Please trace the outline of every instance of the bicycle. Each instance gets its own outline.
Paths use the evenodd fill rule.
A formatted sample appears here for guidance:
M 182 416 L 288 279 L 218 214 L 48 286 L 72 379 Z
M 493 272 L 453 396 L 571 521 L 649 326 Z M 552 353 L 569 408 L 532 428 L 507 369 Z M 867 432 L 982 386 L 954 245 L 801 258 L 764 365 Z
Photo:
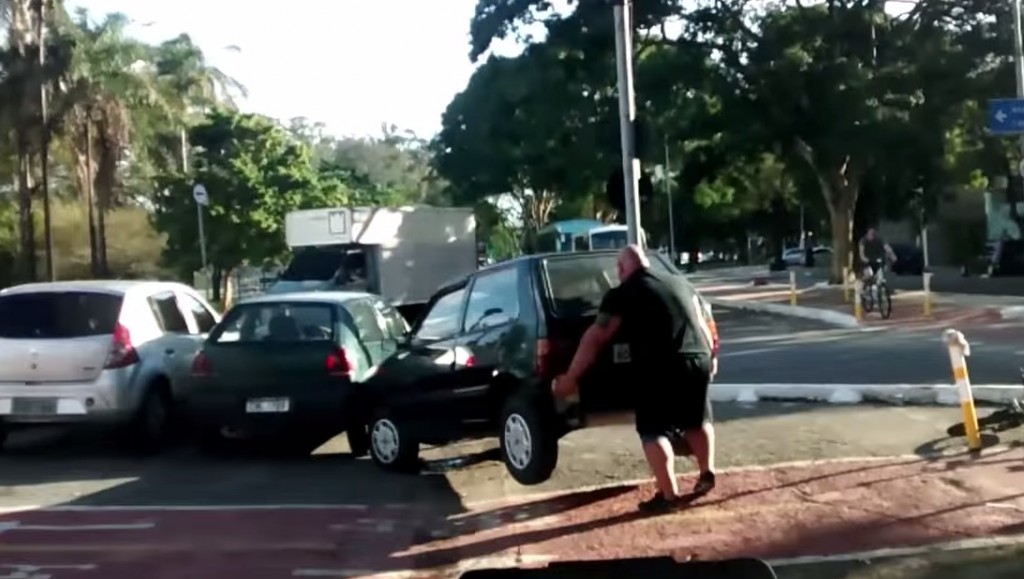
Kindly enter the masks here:
M 873 264 L 877 266 L 873 268 L 873 273 L 864 284 L 861 294 L 861 302 L 862 308 L 865 313 L 869 313 L 873 311 L 876 303 L 880 314 L 883 319 L 890 319 L 892 312 L 892 292 L 887 284 L 884 273 L 887 266 L 882 260 L 874 260 Z

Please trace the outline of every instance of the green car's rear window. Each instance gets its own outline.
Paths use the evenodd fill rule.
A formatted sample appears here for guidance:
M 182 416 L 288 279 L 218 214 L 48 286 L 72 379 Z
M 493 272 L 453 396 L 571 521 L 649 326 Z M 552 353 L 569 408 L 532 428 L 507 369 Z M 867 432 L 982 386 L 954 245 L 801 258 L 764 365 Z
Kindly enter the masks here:
M 238 305 L 229 312 L 210 338 L 215 343 L 291 342 L 335 340 L 334 308 L 326 304 L 296 303 L 254 303 Z

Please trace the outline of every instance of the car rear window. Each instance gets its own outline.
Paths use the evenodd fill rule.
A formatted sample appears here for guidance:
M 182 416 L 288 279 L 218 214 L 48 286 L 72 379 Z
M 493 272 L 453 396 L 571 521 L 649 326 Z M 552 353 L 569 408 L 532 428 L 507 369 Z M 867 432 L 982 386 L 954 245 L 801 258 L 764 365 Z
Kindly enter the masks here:
M 543 260 L 542 269 L 546 278 L 547 293 L 552 314 L 558 317 L 567 317 L 593 315 L 598 309 L 605 293 L 619 284 L 615 254 L 604 254 L 600 255 L 577 255 L 565 257 L 551 257 Z M 652 255 L 650 261 L 652 270 L 678 274 L 660 256 Z
M 114 294 L 78 291 L 64 292 L 21 293 L 0 295 L 0 338 L 19 339 L 51 339 L 74 338 L 113 334 L 118 321 L 122 304 L 122 296 Z
M 292 342 L 323 341 L 333 341 L 335 337 L 334 308 L 327 304 L 287 303 L 269 303 L 241 304 L 233 308 L 224 318 L 221 324 L 211 333 L 210 340 L 217 343 Z

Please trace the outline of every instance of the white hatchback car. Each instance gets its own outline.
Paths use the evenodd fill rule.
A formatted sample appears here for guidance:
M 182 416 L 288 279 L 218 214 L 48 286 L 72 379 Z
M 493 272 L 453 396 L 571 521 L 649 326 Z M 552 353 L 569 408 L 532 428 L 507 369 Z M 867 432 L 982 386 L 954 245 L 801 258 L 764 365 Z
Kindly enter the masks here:
M 100 280 L 25 284 L 0 291 L 0 447 L 10 426 L 27 425 L 92 423 L 120 424 L 130 427 L 129 441 L 148 451 L 158 450 L 166 438 L 182 380 L 187 378 L 192 360 L 209 330 L 220 320 L 219 314 L 191 288 L 177 283 L 143 281 L 105 281 Z

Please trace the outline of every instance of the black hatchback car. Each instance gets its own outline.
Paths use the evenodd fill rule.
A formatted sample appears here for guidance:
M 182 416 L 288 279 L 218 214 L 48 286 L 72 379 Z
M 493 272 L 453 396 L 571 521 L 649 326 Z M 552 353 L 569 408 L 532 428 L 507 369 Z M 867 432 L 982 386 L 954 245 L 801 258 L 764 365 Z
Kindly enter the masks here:
M 395 354 L 385 359 L 361 390 L 368 396 L 370 455 L 379 466 L 397 470 L 416 468 L 420 444 L 443 444 L 469 438 L 499 436 L 502 460 L 513 477 L 522 484 L 537 484 L 550 478 L 558 459 L 558 440 L 573 429 L 592 424 L 597 414 L 628 412 L 628 366 L 614 363 L 606 354 L 581 382 L 580 404 L 571 408 L 558 408 L 549 388 L 552 378 L 567 368 L 583 333 L 592 322 L 605 292 L 618 284 L 615 250 L 527 256 L 488 267 L 438 289 Z M 678 273 L 664 256 L 651 252 L 652 268 Z

